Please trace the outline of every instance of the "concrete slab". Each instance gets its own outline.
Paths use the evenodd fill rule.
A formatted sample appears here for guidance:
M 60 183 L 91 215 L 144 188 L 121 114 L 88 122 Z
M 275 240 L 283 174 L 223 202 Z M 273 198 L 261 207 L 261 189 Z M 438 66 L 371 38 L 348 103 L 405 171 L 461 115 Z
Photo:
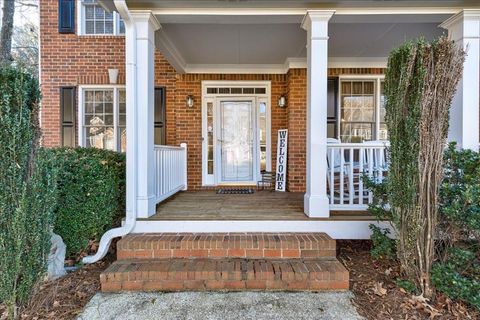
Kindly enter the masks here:
M 352 292 L 321 292 L 317 293 L 307 292 L 190 292 L 165 293 L 157 292 L 126 292 L 109 294 L 99 293 L 93 297 L 77 320 L 111 320 L 176 319 L 200 320 L 249 319 L 287 319 L 298 320 L 302 319 L 349 320 L 359 320 L 364 318 L 360 317 L 351 303 Z

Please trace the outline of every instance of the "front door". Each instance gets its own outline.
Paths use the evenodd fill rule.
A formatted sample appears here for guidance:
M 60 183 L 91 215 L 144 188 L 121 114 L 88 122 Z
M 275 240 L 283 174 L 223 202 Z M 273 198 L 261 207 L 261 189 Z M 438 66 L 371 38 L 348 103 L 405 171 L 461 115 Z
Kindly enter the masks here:
M 255 128 L 256 126 L 255 99 L 241 98 L 243 99 L 218 99 L 218 131 L 217 154 L 219 166 L 218 165 L 220 183 L 254 183 L 256 179 L 256 143 Z

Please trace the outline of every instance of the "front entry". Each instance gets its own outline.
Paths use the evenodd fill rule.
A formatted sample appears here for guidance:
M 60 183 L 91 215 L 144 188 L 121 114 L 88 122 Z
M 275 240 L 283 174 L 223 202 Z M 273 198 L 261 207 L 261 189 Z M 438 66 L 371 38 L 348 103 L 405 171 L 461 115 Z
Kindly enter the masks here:
M 254 162 L 255 147 L 254 130 L 255 124 L 254 117 L 255 113 L 253 99 L 231 101 L 224 99 L 219 99 L 220 114 L 219 129 L 220 135 L 218 155 L 220 156 L 220 183 L 254 182 L 255 160 Z
M 218 83 L 204 82 L 203 110 L 203 185 L 255 185 L 259 179 L 261 170 L 271 170 L 270 131 L 269 83 L 262 83 L 263 87 L 256 83 Z

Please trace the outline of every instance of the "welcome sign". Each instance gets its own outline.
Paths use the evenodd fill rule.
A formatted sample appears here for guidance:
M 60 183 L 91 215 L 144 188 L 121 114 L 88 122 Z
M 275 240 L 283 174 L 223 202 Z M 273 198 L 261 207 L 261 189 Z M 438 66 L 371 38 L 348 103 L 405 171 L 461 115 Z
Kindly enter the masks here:
M 277 148 L 277 161 L 276 168 L 275 191 L 285 191 L 286 187 L 286 179 L 287 159 L 288 129 L 282 129 L 278 131 Z

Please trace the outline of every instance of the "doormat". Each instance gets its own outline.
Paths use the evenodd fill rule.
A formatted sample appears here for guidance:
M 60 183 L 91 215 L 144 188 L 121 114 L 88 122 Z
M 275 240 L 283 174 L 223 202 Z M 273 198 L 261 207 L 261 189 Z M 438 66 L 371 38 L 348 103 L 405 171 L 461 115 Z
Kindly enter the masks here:
M 216 193 L 219 194 L 252 194 L 256 191 L 254 189 L 250 188 L 246 189 L 230 188 L 221 188 L 223 189 L 218 189 Z

